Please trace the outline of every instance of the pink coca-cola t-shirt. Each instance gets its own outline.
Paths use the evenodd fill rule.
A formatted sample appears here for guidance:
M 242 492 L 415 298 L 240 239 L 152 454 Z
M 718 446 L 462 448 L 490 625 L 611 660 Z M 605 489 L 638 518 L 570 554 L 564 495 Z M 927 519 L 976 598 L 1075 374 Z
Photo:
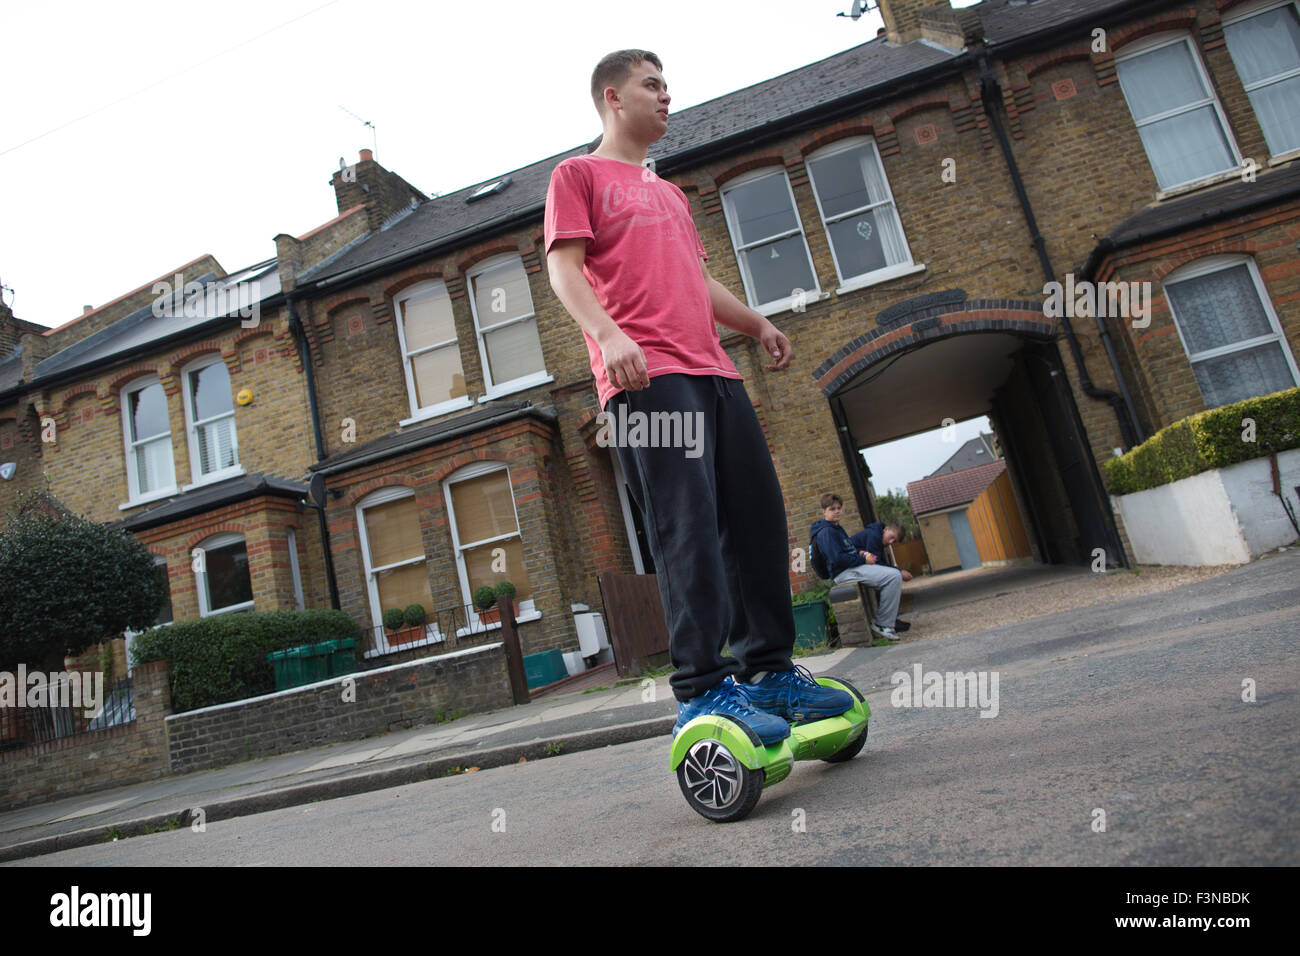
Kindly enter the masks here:
M 558 239 L 587 237 L 583 272 L 604 310 L 645 353 L 649 376 L 678 373 L 743 379 L 721 346 L 699 259 L 707 256 L 694 225 L 685 193 L 647 168 L 604 157 L 589 155 L 563 160 L 553 172 L 548 191 L 544 224 L 546 253 Z M 583 330 L 601 409 L 620 389 L 609 382 L 599 345 Z

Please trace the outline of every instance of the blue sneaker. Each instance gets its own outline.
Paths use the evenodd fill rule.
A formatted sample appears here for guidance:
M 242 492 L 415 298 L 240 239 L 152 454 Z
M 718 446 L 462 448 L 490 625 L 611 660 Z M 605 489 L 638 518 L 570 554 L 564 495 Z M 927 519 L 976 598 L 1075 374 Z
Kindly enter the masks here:
M 796 665 L 792 670 L 784 672 L 769 672 L 757 683 L 737 683 L 738 693 L 756 709 L 792 721 L 805 721 L 822 719 L 839 715 L 851 709 L 854 703 L 853 697 L 847 692 L 817 684 L 808 669 Z
M 750 728 L 765 745 L 775 743 L 789 736 L 790 730 L 786 721 L 751 707 L 733 679 L 729 676 L 697 698 L 679 703 L 678 717 L 673 733 L 675 737 L 688 722 L 697 717 L 714 714 L 737 720 Z

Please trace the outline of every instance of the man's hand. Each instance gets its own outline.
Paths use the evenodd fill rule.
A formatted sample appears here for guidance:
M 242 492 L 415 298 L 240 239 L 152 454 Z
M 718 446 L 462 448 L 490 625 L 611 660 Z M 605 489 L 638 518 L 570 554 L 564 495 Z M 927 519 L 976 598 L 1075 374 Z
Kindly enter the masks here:
M 599 342 L 607 375 L 611 384 L 617 388 L 635 391 L 648 387 L 650 383 L 645 356 L 640 346 L 620 329 L 616 327 L 604 340 Z
M 650 382 L 644 353 L 638 344 L 622 331 L 599 303 L 589 282 L 583 272 L 587 240 L 583 238 L 556 240 L 547 258 L 548 273 L 551 285 L 561 303 L 580 326 L 600 347 L 609 382 L 618 389 L 639 390 L 648 387 Z
M 771 371 L 779 370 L 788 366 L 792 355 L 792 347 L 787 337 L 769 321 L 764 318 L 764 325 L 759 336 L 760 341 L 768 355 L 773 357 L 775 363 L 765 366 L 766 370 Z
M 704 261 L 700 259 L 700 268 L 708 290 L 715 320 L 721 325 L 759 340 L 768 356 L 774 360 L 772 364 L 764 366 L 769 371 L 779 370 L 788 366 L 792 357 L 792 347 L 787 337 L 767 319 L 741 302 L 724 286 L 711 276 Z
M 877 556 L 872 553 L 864 551 L 860 551 L 860 553 L 868 564 L 876 564 L 878 560 Z
M 904 582 L 912 580 L 913 576 L 909 571 L 905 570 L 901 570 L 902 579 Z

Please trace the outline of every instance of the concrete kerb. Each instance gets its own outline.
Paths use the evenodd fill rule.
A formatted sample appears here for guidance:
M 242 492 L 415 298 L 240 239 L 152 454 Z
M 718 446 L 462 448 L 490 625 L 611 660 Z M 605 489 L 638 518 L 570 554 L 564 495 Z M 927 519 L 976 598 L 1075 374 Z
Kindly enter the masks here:
M 430 759 L 418 758 L 401 761 L 394 766 L 325 780 L 284 787 L 256 794 L 203 805 L 205 823 L 384 789 L 441 777 L 453 770 L 471 765 L 484 770 L 518 763 L 521 758 L 531 761 L 669 735 L 676 721 L 670 716 L 480 750 L 466 751 Z M 23 859 L 110 841 L 112 831 L 123 839 L 190 825 L 193 808 L 179 812 L 161 813 L 109 823 L 0 848 L 0 863 Z

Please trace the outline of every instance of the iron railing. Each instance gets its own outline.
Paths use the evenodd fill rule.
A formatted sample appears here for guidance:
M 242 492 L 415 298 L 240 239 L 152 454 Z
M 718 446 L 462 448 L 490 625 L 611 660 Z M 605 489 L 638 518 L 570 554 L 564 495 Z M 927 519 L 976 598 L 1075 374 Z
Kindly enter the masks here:
M 371 657 L 411 649 L 418 649 L 436 652 L 457 650 L 503 639 L 499 608 L 494 607 L 484 611 L 469 604 L 445 607 L 428 614 L 424 625 L 406 626 L 392 631 L 381 625 L 371 628 L 364 656 Z
M 0 710 L 0 749 L 13 749 L 131 723 L 135 718 L 132 677 L 128 676 L 103 687 L 103 698 L 97 711 L 89 714 L 84 697 L 73 702 L 67 675 L 52 675 L 46 687 L 46 704 L 42 706 L 17 706 Z

